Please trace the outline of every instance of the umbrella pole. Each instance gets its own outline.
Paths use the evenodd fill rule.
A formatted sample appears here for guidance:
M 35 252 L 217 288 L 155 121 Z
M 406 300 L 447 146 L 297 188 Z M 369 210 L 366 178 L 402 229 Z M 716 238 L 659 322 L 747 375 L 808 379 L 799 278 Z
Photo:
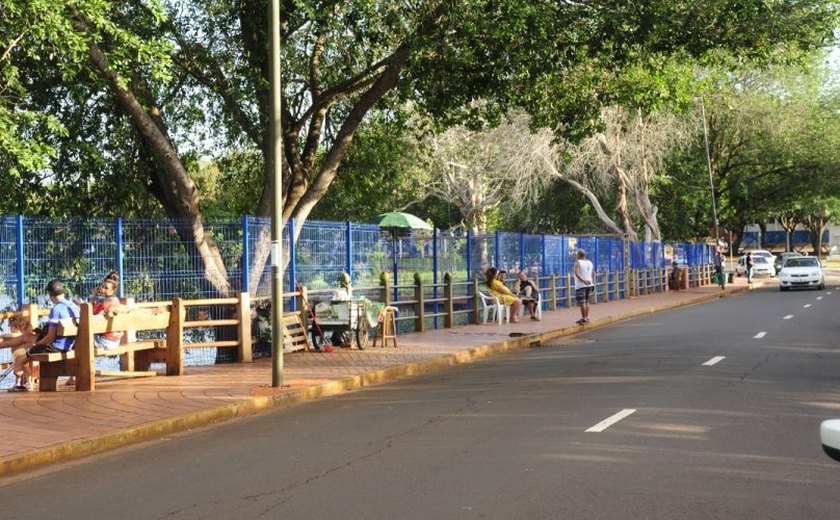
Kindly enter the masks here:
M 394 286 L 393 291 L 393 300 L 397 302 L 398 296 L 398 290 L 397 288 L 399 280 L 398 279 L 398 259 L 396 235 L 396 232 L 392 232 L 392 246 L 394 258 L 393 271 Z

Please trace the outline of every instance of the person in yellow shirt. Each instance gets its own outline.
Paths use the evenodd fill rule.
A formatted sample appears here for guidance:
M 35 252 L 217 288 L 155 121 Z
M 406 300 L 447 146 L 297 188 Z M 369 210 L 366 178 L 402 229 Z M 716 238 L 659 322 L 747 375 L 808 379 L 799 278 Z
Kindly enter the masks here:
M 521 306 L 521 300 L 515 295 L 505 286 L 503 282 L 497 279 L 497 270 L 491 266 L 485 272 L 485 279 L 491 294 L 497 298 L 504 304 L 510 306 L 510 311 L 511 315 L 510 320 L 513 323 L 517 323 L 519 310 Z

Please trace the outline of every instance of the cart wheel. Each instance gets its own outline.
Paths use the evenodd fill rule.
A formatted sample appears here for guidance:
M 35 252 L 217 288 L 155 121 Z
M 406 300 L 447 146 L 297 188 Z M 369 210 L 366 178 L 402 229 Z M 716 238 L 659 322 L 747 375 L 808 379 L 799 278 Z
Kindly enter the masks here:
M 322 350 L 324 346 L 327 342 L 324 334 L 322 330 L 319 332 L 317 328 L 313 325 L 310 331 L 312 343 L 313 348 L 317 350 Z
M 368 344 L 369 340 L 369 323 L 365 315 L 360 315 L 357 321 L 356 336 L 356 343 L 359 350 L 364 350 Z

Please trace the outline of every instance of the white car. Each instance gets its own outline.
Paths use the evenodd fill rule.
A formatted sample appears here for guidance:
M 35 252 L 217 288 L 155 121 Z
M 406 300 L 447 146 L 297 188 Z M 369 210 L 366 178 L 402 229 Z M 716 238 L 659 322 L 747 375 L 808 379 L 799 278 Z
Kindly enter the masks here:
M 794 257 L 786 259 L 779 274 L 780 291 L 784 291 L 793 288 L 813 288 L 821 291 L 825 286 L 824 275 L 820 263 L 816 257 L 806 256 L 802 257 Z
M 768 259 L 774 270 L 771 276 L 775 276 L 778 272 L 779 269 L 775 268 L 775 263 L 776 257 L 770 252 L 766 250 L 753 250 L 749 252 L 751 252 L 754 259 L 759 257 L 763 257 Z
M 766 276 L 773 277 L 776 273 L 771 259 L 764 256 L 753 256 L 753 269 L 752 276 Z M 746 276 L 746 254 L 745 256 L 740 257 L 736 265 L 735 269 L 737 276 Z

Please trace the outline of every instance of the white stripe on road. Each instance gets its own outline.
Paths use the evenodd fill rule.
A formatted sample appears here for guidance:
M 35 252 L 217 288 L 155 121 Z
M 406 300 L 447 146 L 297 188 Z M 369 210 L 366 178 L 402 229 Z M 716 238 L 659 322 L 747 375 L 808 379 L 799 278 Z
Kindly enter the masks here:
M 706 366 L 711 366 L 716 364 L 726 358 L 724 357 L 726 356 L 716 356 L 701 365 Z
M 782 319 L 787 320 L 791 319 L 795 316 L 793 315 L 787 315 Z
M 817 297 L 816 296 L 816 300 L 821 300 L 824 298 L 821 296 Z
M 811 307 L 811 304 L 806 304 L 802 307 L 807 308 Z
M 586 432 L 601 432 L 616 423 L 637 411 L 634 409 L 625 409 L 619 412 L 595 425 L 586 430 Z
M 827 291 L 826 293 L 827 295 L 831 295 L 832 293 L 831 291 Z
M 766 336 L 767 332 L 765 331 L 761 331 L 754 336 L 754 339 L 760 339 Z

